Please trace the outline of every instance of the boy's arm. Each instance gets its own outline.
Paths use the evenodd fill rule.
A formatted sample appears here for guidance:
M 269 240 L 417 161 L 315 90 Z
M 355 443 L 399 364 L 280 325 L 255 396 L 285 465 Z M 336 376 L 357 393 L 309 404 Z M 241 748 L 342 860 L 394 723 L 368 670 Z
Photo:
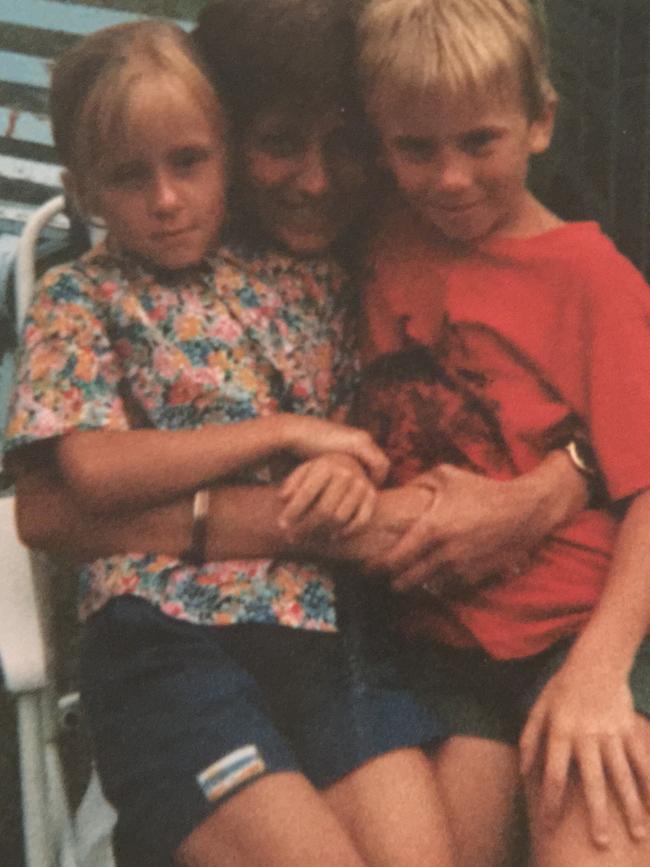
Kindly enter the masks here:
M 607 787 L 612 786 L 623 811 L 631 836 L 638 839 L 650 832 L 647 811 L 650 806 L 650 787 L 649 726 L 636 713 L 628 681 L 636 653 L 650 626 L 650 490 L 646 490 L 633 501 L 621 526 L 604 592 L 589 622 L 572 647 L 563 666 L 547 684 L 532 710 L 521 740 L 522 764 L 525 773 L 542 768 L 542 797 L 549 822 L 559 815 L 571 765 L 575 766 L 579 772 L 588 811 L 592 836 L 596 845 L 607 846 L 609 842 Z M 542 743 L 544 747 L 544 760 L 540 761 Z
M 372 560 L 371 566 L 395 574 L 393 585 L 396 590 L 404 591 L 426 583 L 428 590 L 434 588 L 437 580 L 448 587 L 449 576 L 463 585 L 476 583 L 491 575 L 506 572 L 526 564 L 529 554 L 551 531 L 571 518 L 586 505 L 589 494 L 587 482 L 564 449 L 550 452 L 536 469 L 510 481 L 497 481 L 448 465 L 441 465 L 419 477 L 411 484 L 429 488 L 435 495 L 429 506 L 395 546 Z

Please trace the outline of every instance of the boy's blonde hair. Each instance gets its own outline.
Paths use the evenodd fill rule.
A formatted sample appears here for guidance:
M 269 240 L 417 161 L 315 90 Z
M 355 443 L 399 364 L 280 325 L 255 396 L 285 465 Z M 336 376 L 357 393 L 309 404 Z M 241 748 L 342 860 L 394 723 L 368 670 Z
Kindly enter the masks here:
M 221 108 L 217 94 L 196 53 L 188 35 L 174 23 L 158 20 L 146 20 L 109 27 L 85 37 L 61 55 L 53 70 L 50 97 L 50 110 L 54 140 L 60 161 L 67 170 L 78 205 L 86 212 L 92 211 L 93 192 L 102 170 L 122 147 L 128 146 L 130 97 L 136 87 L 151 83 L 154 99 L 156 87 L 190 94 L 213 121 L 216 131 L 221 131 Z
M 528 0 L 368 0 L 359 22 L 361 74 L 370 100 L 385 88 L 403 88 L 435 92 L 447 97 L 457 97 L 469 92 L 485 92 L 486 87 L 512 92 L 513 80 L 520 82 L 526 110 L 530 120 L 539 118 L 555 92 L 549 79 L 546 33 L 539 0 L 535 11 Z

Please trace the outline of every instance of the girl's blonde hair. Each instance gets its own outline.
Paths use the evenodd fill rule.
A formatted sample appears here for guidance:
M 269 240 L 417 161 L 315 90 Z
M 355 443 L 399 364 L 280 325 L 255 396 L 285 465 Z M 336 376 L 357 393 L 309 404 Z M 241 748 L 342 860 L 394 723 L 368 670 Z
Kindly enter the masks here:
M 149 20 L 123 24 L 103 29 L 82 39 L 61 55 L 53 70 L 50 94 L 50 110 L 54 141 L 60 160 L 71 176 L 75 194 L 82 209 L 87 211 L 102 168 L 118 149 L 128 143 L 130 96 L 137 85 L 152 83 L 154 99 L 156 86 L 164 83 L 173 88 L 181 87 L 192 96 L 215 124 L 215 129 L 221 132 L 222 114 L 218 96 L 195 51 L 188 35 L 174 23 L 158 20 Z
M 512 92 L 513 80 L 520 83 L 527 113 L 531 120 L 539 118 L 555 92 L 548 76 L 548 57 L 546 33 L 539 0 L 537 12 L 528 0 L 368 0 L 360 18 L 359 27 L 361 74 L 370 99 L 385 88 L 403 88 L 436 92 L 446 97 L 458 97 L 469 92 L 485 92 L 486 87 Z

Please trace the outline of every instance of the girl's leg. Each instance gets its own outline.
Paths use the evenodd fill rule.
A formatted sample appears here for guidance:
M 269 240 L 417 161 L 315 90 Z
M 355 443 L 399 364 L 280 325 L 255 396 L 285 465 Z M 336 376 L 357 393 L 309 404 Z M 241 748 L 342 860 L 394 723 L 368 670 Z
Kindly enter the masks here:
M 435 777 L 441 793 L 454 842 L 457 867 L 504 867 L 511 864 L 523 842 L 517 750 L 506 743 L 477 737 L 457 736 L 449 739 L 436 751 L 431 760 Z
M 267 775 L 233 796 L 198 826 L 183 842 L 175 853 L 175 863 L 181 867 L 304 867 L 311 864 L 321 867 L 364 867 L 365 862 L 358 854 L 350 837 L 319 793 L 300 774 L 289 772 Z
M 456 863 L 453 858 L 447 819 L 430 763 L 422 751 L 415 748 L 403 748 L 387 753 L 369 761 L 329 787 L 324 793 L 325 799 L 349 833 L 367 865 L 374 867 L 451 867 Z M 314 859 L 308 863 L 318 863 Z
M 570 779 L 565 796 L 560 821 L 553 829 L 546 826 L 541 815 L 540 805 L 540 789 L 535 776 L 527 787 L 527 795 L 532 843 L 532 866 L 537 867 L 597 867 L 648 867 L 650 863 L 650 835 L 640 842 L 633 841 L 628 831 L 618 804 L 613 797 L 609 798 L 608 806 L 610 819 L 610 845 L 604 849 L 597 848 L 590 838 L 585 804 L 578 778 Z M 646 749 L 650 752 L 650 723 L 646 717 L 638 716 L 639 723 L 645 731 Z

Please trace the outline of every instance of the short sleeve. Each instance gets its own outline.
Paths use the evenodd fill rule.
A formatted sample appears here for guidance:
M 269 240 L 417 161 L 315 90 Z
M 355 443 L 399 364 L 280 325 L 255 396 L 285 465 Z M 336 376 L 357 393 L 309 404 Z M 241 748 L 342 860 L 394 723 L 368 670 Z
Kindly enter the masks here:
M 126 429 L 128 425 L 119 390 L 121 371 L 96 304 L 92 296 L 91 285 L 73 265 L 46 274 L 28 312 L 18 358 L 15 385 L 9 410 L 4 446 L 5 455 L 19 447 L 61 435 L 73 429 Z
M 615 500 L 630 496 L 650 485 L 650 289 L 642 277 L 628 261 L 617 253 L 603 258 L 607 265 L 593 281 L 596 287 L 583 310 L 583 333 L 586 337 L 579 358 L 575 358 L 576 368 L 583 370 L 581 391 L 593 445 L 610 494 Z

